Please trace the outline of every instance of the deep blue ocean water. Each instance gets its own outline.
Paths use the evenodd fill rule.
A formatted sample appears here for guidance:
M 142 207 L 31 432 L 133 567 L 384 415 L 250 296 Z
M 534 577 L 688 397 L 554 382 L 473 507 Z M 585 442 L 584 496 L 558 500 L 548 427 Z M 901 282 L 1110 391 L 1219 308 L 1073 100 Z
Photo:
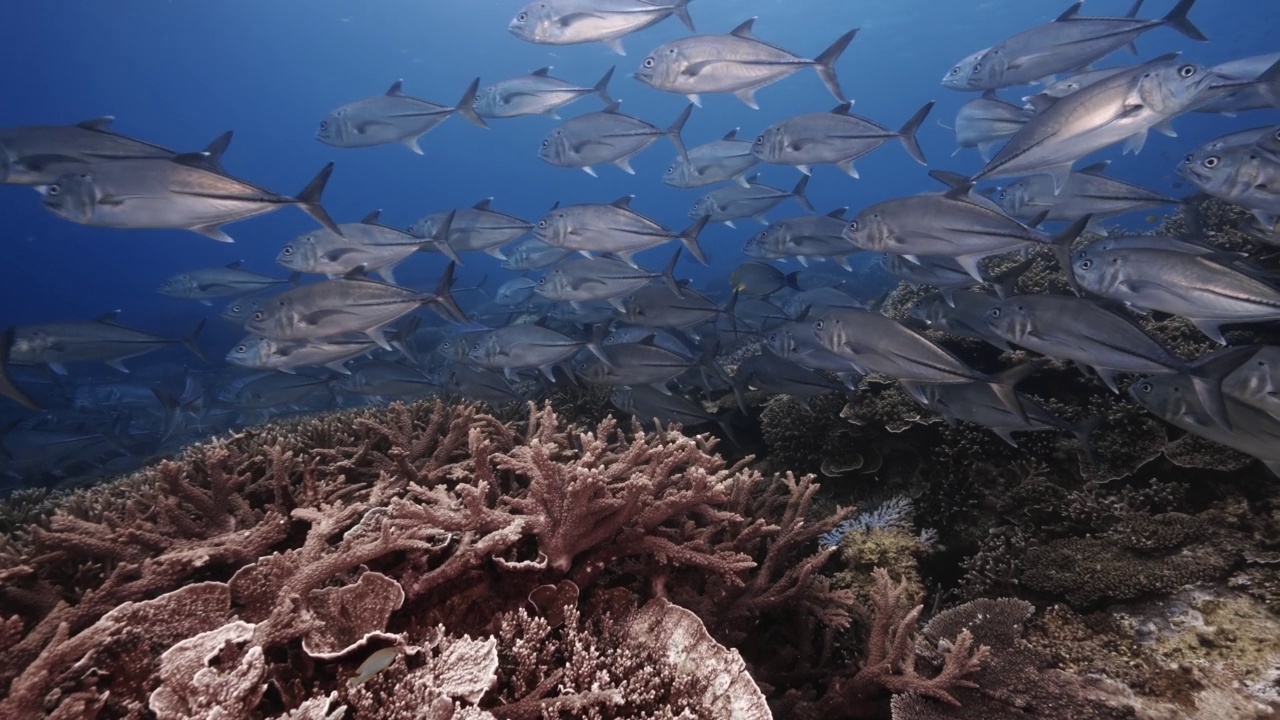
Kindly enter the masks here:
M 329 160 L 337 163 L 324 203 L 337 222 L 353 222 L 378 207 L 387 223 L 404 226 L 426 213 L 494 198 L 494 208 L 536 221 L 553 202 L 604 202 L 635 193 L 634 208 L 677 229 L 688 225 L 688 207 L 704 190 L 676 190 L 660 181 L 675 151 L 663 140 L 634 159 L 635 177 L 604 165 L 598 178 L 544 164 L 535 151 L 555 121 L 544 116 L 492 121 L 488 132 L 454 117 L 422 138 L 423 157 L 398 145 L 346 150 L 325 146 L 313 137 L 320 120 L 338 105 L 381 92 L 399 78 L 408 94 L 453 105 L 474 76 L 486 84 L 551 64 L 557 76 L 589 86 L 613 63 L 619 67 L 611 88 L 627 112 L 665 127 L 687 101 L 646 87 L 629 77 L 650 49 L 688 32 L 674 17 L 624 40 L 629 55 L 620 58 L 600 44 L 553 47 L 524 43 L 505 30 L 523 0 L 206 0 L 9 2 L 0 29 L 0 67 L 5 68 L 0 126 L 68 123 L 113 114 L 116 131 L 182 150 L 197 150 L 224 129 L 237 133 L 225 163 L 230 173 L 280 192 L 294 194 Z M 217 308 L 160 296 L 155 290 L 169 274 L 243 259 L 247 269 L 285 276 L 272 260 L 288 240 L 315 227 L 313 220 L 291 209 L 226 227 L 237 243 L 221 244 L 185 231 L 102 229 L 71 224 L 46 213 L 29 187 L 0 186 L 0 238 L 7 262 L 0 290 L 0 326 L 85 319 L 119 308 L 123 323 L 176 337 L 204 316 L 212 320 L 203 341 L 210 357 L 221 358 L 242 332 L 216 319 Z M 939 80 L 958 58 L 1062 13 L 1064 0 L 696 0 L 689 8 L 700 32 L 725 32 L 752 15 L 757 36 L 810 58 L 849 28 L 862 28 L 837 67 L 855 112 L 896 129 L 927 99 L 940 101 L 919 136 L 932 167 L 970 174 L 982 166 L 973 149 L 952 157 L 954 136 L 936 122 L 951 123 L 958 107 L 974 96 L 941 88 Z M 1213 41 L 1199 44 L 1161 27 L 1138 39 L 1142 59 L 1181 50 L 1187 59 L 1209 65 L 1280 48 L 1280 4 L 1274 0 L 1200 0 L 1190 17 Z M 768 124 L 791 114 L 829 109 L 836 104 L 811 71 L 804 71 L 759 92 L 760 110 L 751 110 L 731 96 L 708 96 L 686 126 L 689 147 L 718 138 L 735 126 L 749 139 Z M 808 194 L 820 212 L 933 189 L 937 184 L 893 142 L 858 162 L 862 180 L 853 180 L 832 167 L 818 167 Z M 1232 130 L 1280 121 L 1274 111 L 1229 118 L 1195 114 L 1177 119 L 1178 139 L 1153 134 L 1142 154 L 1120 158 L 1118 147 L 1099 154 L 1119 177 L 1180 195 L 1172 168 L 1195 145 Z M 735 230 L 716 224 L 702 238 L 714 264 L 708 269 L 683 260 L 678 274 L 700 284 L 724 275 L 743 259 L 741 244 L 759 227 L 746 220 Z M 440 256 L 418 256 L 397 269 L 402 284 L 429 289 L 444 265 Z M 490 289 L 506 278 L 491 258 L 471 255 L 459 272 L 463 286 L 489 274 Z M 788 188 L 800 177 L 791 167 L 765 167 L 763 181 Z M 1128 0 L 1089 0 L 1085 14 L 1123 15 Z M 598 99 L 589 96 L 561 111 L 566 118 L 599 109 Z M 641 263 L 660 268 L 674 245 L 642 254 Z M 1164 15 L 1172 1 L 1149 0 L 1141 16 Z M 774 219 L 802 212 L 790 202 L 769 214 Z M 1122 51 L 1101 64 L 1133 62 Z

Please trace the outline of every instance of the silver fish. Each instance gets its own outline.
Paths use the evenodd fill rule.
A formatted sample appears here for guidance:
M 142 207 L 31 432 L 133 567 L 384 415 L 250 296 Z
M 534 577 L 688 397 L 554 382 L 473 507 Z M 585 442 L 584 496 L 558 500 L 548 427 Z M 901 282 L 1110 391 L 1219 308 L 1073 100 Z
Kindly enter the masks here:
M 87 165 L 81 171 L 65 174 L 54 183 L 37 187 L 42 194 L 44 207 L 60 217 L 81 224 L 106 227 L 187 229 L 221 242 L 234 242 L 221 229 L 222 225 L 267 213 L 286 206 L 297 206 L 326 227 L 337 232 L 336 227 L 320 203 L 321 195 L 333 169 L 331 162 L 295 197 L 283 196 L 210 169 L 206 153 L 195 153 L 172 158 L 118 160 Z
M 649 285 L 634 292 L 623 300 L 620 316 L 623 321 L 638 326 L 652 328 L 673 328 L 688 329 L 715 320 L 721 313 L 732 319 L 737 297 L 736 293 L 724 308 L 705 296 L 685 287 L 677 294 L 665 285 Z
M 494 302 L 507 306 L 514 307 L 523 305 L 531 300 L 537 294 L 533 291 L 537 283 L 529 278 L 519 277 L 508 281 L 499 287 L 494 296 Z
M 324 228 L 299 237 L 282 248 L 276 258 L 278 264 L 296 272 L 327 275 L 332 278 L 341 276 L 357 268 L 376 273 L 388 283 L 395 283 L 393 267 L 419 250 L 424 244 L 424 239 L 379 222 L 380 211 L 374 211 L 358 223 L 346 223 L 339 225 L 340 234 Z M 457 259 L 451 247 L 444 244 L 452 258 Z M 432 238 L 425 242 L 440 244 L 440 238 Z
M 242 298 L 233 301 L 223 308 L 220 314 L 221 318 L 230 322 L 242 328 L 244 324 L 252 314 L 265 300 L 261 299 L 247 298 Z
M 1142 3 L 1138 0 L 1124 18 L 1079 16 L 1083 2 L 1076 2 L 1054 21 L 1020 33 L 991 47 L 976 61 L 966 66 L 967 59 L 954 67 L 943 79 L 943 86 L 959 90 L 995 89 L 1040 81 L 1057 73 L 1080 69 L 1125 46 L 1130 46 L 1139 35 L 1158 27 L 1167 26 L 1194 40 L 1208 41 L 1186 16 L 1196 0 L 1181 0 L 1164 18 L 1145 20 L 1135 17 Z
M 662 272 L 658 273 L 636 268 L 623 261 L 607 257 L 577 258 L 560 263 L 538 279 L 537 294 L 554 301 L 568 303 L 576 307 L 583 303 L 596 300 L 606 300 L 620 309 L 619 298 L 644 286 L 657 279 L 661 279 L 676 293 L 680 292 L 672 273 L 681 253 L 678 249 Z
M 989 161 L 996 145 L 1017 133 L 1033 114 L 1031 110 L 1002 100 L 995 95 L 993 91 L 988 90 L 980 97 L 966 103 L 958 111 L 954 126 L 958 149 L 977 148 L 984 161 Z
M 111 126 L 114 118 L 107 116 L 84 121 L 75 125 L 63 126 L 32 126 L 0 129 L 0 184 L 41 185 L 55 182 L 59 177 L 89 164 L 124 159 L 171 158 L 179 154 L 169 149 L 113 132 Z M 221 158 L 231 140 L 232 132 L 227 132 L 212 141 L 205 149 L 205 162 L 213 169 L 221 171 Z
M 676 233 L 657 222 L 633 210 L 629 205 L 634 196 L 628 194 L 610 204 L 582 204 L 555 207 L 537 223 L 533 236 L 548 245 L 582 253 L 609 253 L 632 265 L 634 254 L 666 243 L 674 239 L 679 240 L 699 262 L 705 265 L 709 263 L 698 243 L 698 237 L 708 221 L 707 217 L 699 217 L 694 224 L 682 232 Z
M 454 266 L 451 262 L 434 293 L 423 293 L 354 276 L 308 284 L 287 291 L 273 298 L 251 316 L 245 327 L 251 333 L 282 341 L 309 341 L 349 334 L 364 334 L 386 350 L 392 349 L 382 331 L 385 326 L 425 305 L 431 305 L 444 317 L 451 320 L 461 320 L 466 318 L 451 296 Z
M 1073 268 L 1078 284 L 1089 291 L 1134 307 L 1183 316 L 1192 321 L 1205 335 L 1221 344 L 1226 344 L 1220 325 L 1280 320 L 1280 290 L 1246 272 L 1218 262 L 1210 255 L 1179 252 L 1174 250 L 1125 248 L 1103 251 L 1090 248 L 1086 256 L 1075 261 Z
M 968 422 L 988 428 L 1013 448 L 1018 446 L 1012 432 L 1068 431 L 1075 435 L 1088 455 L 1093 453 L 1090 436 L 1100 423 L 1101 418 L 1094 418 L 1078 424 L 1072 424 L 1051 414 L 1040 405 L 1025 395 L 1017 394 L 1022 411 L 1020 415 L 1010 411 L 988 386 L 976 383 L 969 384 L 931 385 L 924 387 L 925 407 L 942 415 L 950 424 L 959 421 Z
M 507 259 L 502 262 L 503 269 L 518 272 L 526 272 L 541 269 L 554 264 L 565 258 L 572 253 L 565 249 L 548 245 L 532 237 L 507 253 Z
M 477 77 L 471 84 L 456 107 L 448 107 L 405 95 L 402 90 L 402 80 L 397 80 L 385 94 L 366 98 L 341 106 L 330 113 L 320 124 L 316 137 L 319 141 L 332 146 L 348 148 L 368 147 L 399 142 L 417 154 L 423 154 L 418 142 L 419 138 L 456 112 L 480 127 L 488 128 L 487 123 L 474 110 L 479 81 Z
M 696 105 L 701 105 L 700 95 L 704 93 L 731 93 L 749 107 L 759 109 L 753 94 L 759 89 L 791 75 L 806 67 L 813 67 L 832 95 L 842 102 L 847 102 L 835 72 L 835 64 L 857 32 L 857 28 L 846 33 L 815 59 L 806 59 L 758 39 L 752 33 L 755 17 L 742 23 L 727 34 L 697 35 L 668 42 L 651 52 L 634 75 L 637 80 L 656 89 L 685 95 Z
M 416 369 L 394 362 L 375 360 L 362 363 L 333 385 L 338 389 L 347 392 L 363 395 L 383 397 L 420 397 L 434 392 L 440 389 L 440 384 Z
M 610 396 L 610 402 L 618 409 L 633 416 L 646 427 L 650 427 L 654 420 L 664 423 L 675 423 L 685 427 L 694 427 L 708 423 L 718 423 L 728 432 L 727 424 L 722 417 L 710 413 L 698 403 L 679 395 L 663 393 L 651 387 L 645 386 L 631 387 L 623 386 L 614 390 Z
M 513 402 L 523 402 L 524 398 L 519 394 L 501 374 L 464 364 L 453 366 L 445 378 L 444 386 L 450 392 L 475 402 L 484 402 L 497 407 Z
M 250 336 L 243 339 L 227 353 L 226 360 L 235 365 L 258 370 L 272 370 L 292 374 L 305 367 L 324 367 L 342 374 L 350 374 L 345 364 L 348 360 L 365 355 L 377 349 L 377 344 L 370 339 L 314 341 L 299 343 L 282 342 L 262 337 Z
M 560 120 L 557 110 L 587 95 L 597 94 L 607 107 L 614 102 L 608 92 L 608 84 L 614 72 L 612 66 L 592 88 L 580 87 L 549 75 L 551 67 L 543 67 L 527 75 L 501 81 L 486 88 L 477 95 L 474 102 L 474 110 L 481 118 L 507 118 L 542 114 Z
M 761 161 L 753 154 L 751 142 L 737 139 L 738 128 L 735 128 L 719 140 L 687 150 L 687 155 L 680 156 L 668 167 L 664 176 L 664 183 L 678 188 L 698 188 L 721 182 L 732 181 L 747 187 L 746 174 Z
M 1047 96 L 1051 98 L 1061 98 L 1126 70 L 1125 66 L 1086 71 L 1071 75 L 1063 79 L 1048 84 L 1038 95 Z M 1028 110 L 1034 109 L 1032 105 Z M 1029 98 L 1023 99 L 1030 102 Z
M 524 7 L 509 23 L 508 30 L 518 38 L 537 44 L 560 45 L 601 42 L 618 55 L 626 54 L 620 41 L 622 37 L 660 22 L 673 14 L 692 32 L 696 32 L 687 7 L 689 0 L 535 0 Z
M 840 208 L 825 215 L 808 215 L 789 218 L 774 222 L 748 240 L 743 250 L 748 256 L 779 258 L 796 258 L 806 265 L 809 258 L 829 258 L 847 270 L 851 270 L 847 257 L 862 250 L 844 237 L 844 232 L 847 222 L 843 216 L 847 208 Z
M 1046 175 L 1033 175 L 1022 178 L 998 190 L 994 198 L 1003 210 L 1013 217 L 1026 221 L 1074 221 L 1086 215 L 1092 215 L 1095 225 L 1103 219 L 1124 213 L 1170 205 L 1180 205 L 1182 201 L 1152 190 L 1105 175 L 1109 161 L 1104 161 L 1070 173 L 1064 184 L 1055 194 L 1054 180 Z
M 219 393 L 218 400 L 233 405 L 241 410 L 256 410 L 275 409 L 298 404 L 305 400 L 318 391 L 331 392 L 327 380 L 323 378 L 279 373 L 269 373 L 265 375 L 254 377 L 244 384 L 224 387 Z
M 746 186 L 724 186 L 710 192 L 695 202 L 688 213 L 689 217 L 696 219 L 705 217 L 716 222 L 722 222 L 733 229 L 735 219 L 750 218 L 761 224 L 769 225 L 764 214 L 791 197 L 806 210 L 814 213 L 814 208 L 805 195 L 809 177 L 805 175 L 790 192 L 778 189 L 758 182 L 758 175 L 749 179 Z
M 986 315 L 1002 298 L 991 292 L 955 292 L 946 297 L 940 292 L 923 296 L 908 309 L 911 316 L 928 324 L 930 328 L 956 335 L 986 342 L 1006 351 L 1012 350 L 1005 340 L 994 332 L 986 322 Z
M 549 329 L 535 325 L 523 324 L 508 326 L 483 333 L 473 339 L 468 354 L 469 360 L 478 366 L 493 370 L 502 370 L 510 379 L 516 370 L 537 368 L 554 382 L 552 367 L 574 355 L 585 346 L 604 361 L 610 361 L 597 336 L 587 340 L 578 340 Z
M 158 290 L 161 294 L 172 297 L 202 301 L 204 305 L 209 305 L 209 299 L 249 294 L 289 283 L 290 279 L 278 279 L 244 270 L 242 261 L 237 261 L 222 267 L 197 269 L 172 276 L 166 279 Z
M 1280 347 L 1272 346 L 1263 346 L 1255 349 L 1244 363 L 1225 377 L 1222 384 L 1222 390 L 1226 394 L 1267 413 L 1273 418 L 1280 420 Z
M 1178 166 L 1178 173 L 1208 194 L 1249 209 L 1263 226 L 1269 229 L 1275 227 L 1280 213 L 1280 194 L 1274 190 L 1280 186 L 1280 159 L 1252 144 L 1225 145 L 1216 150 L 1201 149 L 1185 158 Z
M 900 255 L 886 254 L 881 259 L 881 266 L 892 275 L 911 284 L 930 286 L 938 289 L 950 303 L 955 290 L 969 288 L 983 283 L 986 279 L 976 279 L 952 257 L 923 255 L 915 257 L 916 263 Z
M 575 369 L 578 376 L 589 384 L 608 386 L 650 386 L 664 393 L 669 393 L 667 382 L 698 366 L 699 360 L 692 360 L 684 355 L 656 346 L 650 338 L 640 342 L 613 346 L 602 356 L 578 364 Z
M 811 399 L 832 393 L 846 391 L 846 386 L 831 380 L 815 371 L 784 359 L 771 352 L 763 352 L 745 359 L 739 364 L 733 379 L 740 390 L 754 390 L 766 393 L 787 395 L 806 405 Z
M 1178 62 L 1172 54 L 1120 73 L 1058 100 L 1039 111 L 972 180 L 1044 173 L 1051 175 L 1058 191 L 1065 185 L 1073 163 L 1086 155 L 1121 141 L 1126 141 L 1126 151 L 1139 152 L 1151 127 L 1171 134 L 1166 122 L 1192 107 L 1198 94 L 1212 81 L 1213 74 L 1199 65 Z
M 690 104 L 665 131 L 619 111 L 620 102 L 615 102 L 602 111 L 585 115 L 569 120 L 553 130 L 542 142 L 538 156 L 545 162 L 557 167 L 580 169 L 595 177 L 594 165 L 613 164 L 628 174 L 636 174 L 630 163 L 630 159 L 662 137 L 668 137 L 682 156 L 686 153 L 680 133 L 694 106 Z
M 777 268 L 770 264 L 757 261 L 747 261 L 738 265 L 730 274 L 730 280 L 734 290 L 745 295 L 763 297 L 767 297 L 785 287 L 793 286 L 794 274 L 785 274 Z
M 1280 105 L 1280 52 L 1250 57 L 1214 66 L 1211 70 L 1218 79 L 1197 98 L 1195 112 L 1230 115 L 1249 110 L 1272 109 Z
M 818 317 L 826 314 L 833 310 L 845 308 L 868 309 L 867 303 L 835 287 L 822 287 L 798 292 L 783 302 L 782 309 L 791 320 L 798 320 L 804 317 Z
M 198 338 L 206 323 L 202 319 L 190 334 L 180 339 L 170 339 L 121 325 L 117 321 L 118 311 L 103 315 L 92 322 L 69 322 L 16 327 L 12 344 L 8 352 L 8 362 L 20 365 L 45 365 L 62 375 L 66 373 L 65 364 L 73 362 L 102 362 L 122 372 L 129 372 L 122 363 L 128 359 L 172 345 L 182 345 L 202 360 L 206 360 L 198 345 Z
M 485 198 L 471 207 L 429 214 L 415 221 L 408 229 L 410 233 L 420 238 L 437 238 L 436 242 L 422 247 L 422 251 L 484 252 L 501 260 L 506 259 L 500 248 L 527 233 L 533 226 L 529 221 L 491 209 L 492 198 Z M 443 226 L 448 228 L 443 240 L 439 239 Z
M 753 153 L 766 163 L 794 166 L 808 176 L 814 164 L 833 164 L 854 178 L 860 177 L 853 162 L 894 138 L 899 140 L 912 158 L 923 165 L 928 165 L 916 138 L 916 133 L 935 103 L 931 101 L 923 106 L 896 132 L 867 119 L 849 113 L 850 103 L 845 103 L 826 113 L 812 113 L 797 115 L 770 126 L 754 142 Z
M 765 336 L 765 346 L 771 352 L 779 357 L 811 370 L 824 371 L 835 374 L 847 388 L 855 388 L 861 381 L 865 374 L 850 360 L 827 349 L 813 332 L 809 322 L 788 322 L 769 330 Z

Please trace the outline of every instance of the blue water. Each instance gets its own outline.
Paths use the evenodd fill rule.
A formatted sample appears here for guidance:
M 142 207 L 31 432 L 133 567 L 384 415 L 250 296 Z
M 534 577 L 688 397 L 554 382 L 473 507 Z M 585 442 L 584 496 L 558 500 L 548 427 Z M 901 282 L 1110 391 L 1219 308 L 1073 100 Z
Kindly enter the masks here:
M 323 201 L 336 220 L 351 223 L 378 207 L 389 224 L 406 225 L 423 214 L 494 197 L 494 208 L 536 221 L 552 202 L 604 202 L 635 193 L 634 207 L 674 228 L 686 227 L 688 206 L 705 190 L 675 190 L 660 181 L 675 151 L 663 140 L 634 159 L 635 178 L 604 165 L 598 178 L 541 163 L 535 150 L 556 121 L 543 117 L 494 120 L 488 132 L 454 117 L 421 139 L 423 158 L 398 145 L 340 150 L 314 140 L 315 127 L 331 108 L 379 92 L 401 77 L 407 94 L 453 105 L 476 75 L 485 84 L 550 64 L 558 76 L 589 86 L 613 63 L 619 68 L 611 89 L 627 112 L 665 127 L 687 101 L 640 85 L 629 76 L 651 47 L 688 33 L 674 18 L 624 40 L 629 55 L 619 58 L 600 44 L 554 47 L 530 45 L 508 34 L 505 26 L 523 2 L 412 0 L 63 1 L 7 4 L 0 30 L 0 67 L 5 67 L 0 126 L 69 123 L 114 114 L 116 131 L 182 150 L 196 150 L 225 129 L 237 132 L 225 164 L 230 173 L 279 192 L 294 194 L 330 159 L 338 165 Z M 0 326 L 85 319 L 119 308 L 122 322 L 164 334 L 181 335 L 201 317 L 212 318 L 204 343 L 210 356 L 219 359 L 242 332 L 216 318 L 217 309 L 161 296 L 154 291 L 169 274 L 243 259 L 248 269 L 284 276 L 273 257 L 288 240 L 315 227 L 311 219 L 291 209 L 226 227 L 237 243 L 224 245 L 185 231 L 101 229 L 70 224 L 44 211 L 30 188 L 0 186 L 0 237 L 7 263 L 0 291 Z M 689 8 L 701 32 L 725 32 L 747 17 L 758 16 L 756 35 L 799 54 L 813 56 L 850 27 L 862 28 L 837 67 L 855 112 L 895 129 L 928 99 L 940 101 L 919 137 L 932 166 L 971 174 L 982 166 L 975 150 L 952 156 L 954 136 L 934 121 L 950 124 L 958 107 L 973 96 L 940 88 L 939 80 L 958 58 L 1058 15 L 1068 4 L 1059 0 L 959 2 L 931 0 L 696 0 Z M 1175 50 L 1208 65 L 1280 49 L 1280 3 L 1251 0 L 1202 0 L 1190 16 L 1213 42 L 1195 43 L 1167 29 L 1156 29 L 1137 41 L 1144 59 Z M 690 148 L 740 126 L 746 138 L 791 113 L 826 110 L 836 104 L 812 72 L 805 71 L 761 91 L 758 112 L 729 96 L 708 96 L 685 128 Z M 860 182 L 829 166 L 817 169 L 808 194 L 820 212 L 932 189 L 935 185 L 895 142 L 859 161 Z M 1186 152 L 1219 133 L 1279 121 L 1267 111 L 1238 117 L 1188 116 L 1176 121 L 1179 139 L 1153 135 L 1143 153 L 1114 163 L 1114 175 L 1175 193 L 1173 167 Z M 726 273 L 743 258 L 740 245 L 759 228 L 745 220 L 737 230 L 712 225 L 702 239 L 714 263 L 708 271 L 684 260 L 678 274 L 700 283 Z M 438 255 L 412 258 L 397 272 L 403 284 L 430 288 L 444 265 Z M 459 274 L 465 286 L 489 274 L 491 288 L 504 278 L 493 259 L 471 254 Z M 791 168 L 767 167 L 761 179 L 778 187 L 791 187 L 799 176 Z M 1090 0 L 1087 14 L 1121 15 L 1128 0 Z M 562 111 L 566 118 L 600 108 L 590 96 Z M 641 255 L 642 263 L 659 268 L 673 245 Z M 1151 0 L 1141 15 L 1163 15 L 1173 3 Z M 770 213 L 771 219 L 801 212 L 790 203 Z M 1103 64 L 1133 62 L 1120 52 Z M 1117 148 L 1101 155 L 1119 159 Z

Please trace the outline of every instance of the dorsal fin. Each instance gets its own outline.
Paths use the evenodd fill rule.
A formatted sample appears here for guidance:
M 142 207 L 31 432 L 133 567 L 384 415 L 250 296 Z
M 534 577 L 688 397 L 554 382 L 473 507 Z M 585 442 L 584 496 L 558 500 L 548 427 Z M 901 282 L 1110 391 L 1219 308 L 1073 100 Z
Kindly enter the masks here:
M 1084 2 L 1076 2 L 1059 16 L 1054 22 L 1058 22 L 1074 18 L 1079 12 Z
M 734 128 L 725 135 L 721 140 L 727 141 L 731 141 L 736 139 L 740 128 Z
M 950 198 L 962 198 L 967 196 L 974 186 L 974 184 L 968 177 L 953 172 L 942 170 L 933 170 L 928 173 L 930 177 L 944 184 L 950 189 L 945 195 Z
M 846 207 L 841 207 L 827 213 L 826 217 L 834 218 L 839 219 L 844 219 L 844 215 L 848 208 Z
M 478 210 L 484 211 L 489 210 L 492 197 L 482 199 L 473 205 L 473 209 Z
M 535 70 L 530 73 L 531 75 L 540 77 L 544 77 L 548 76 L 553 66 L 546 66 Z
M 601 112 L 609 114 L 621 114 L 619 109 L 621 104 L 621 100 L 616 100 L 611 103 L 605 108 Z
M 1144 0 L 1135 0 L 1134 4 L 1133 4 L 1128 12 L 1125 17 L 1128 18 L 1136 18 L 1139 13 Z
M 1043 112 L 1057 102 L 1058 98 L 1042 93 L 1035 95 L 1029 96 L 1023 99 L 1030 105 L 1034 113 L 1039 114 Z
M 748 185 L 753 185 L 758 184 L 760 176 L 759 173 L 756 173 L 747 178 Z
M 548 211 L 557 209 L 560 205 L 560 201 L 558 200 L 553 203 L 553 205 L 548 209 L 550 210 Z
M 342 278 L 346 280 L 367 280 L 367 270 L 365 265 L 361 264 L 353 268 L 344 274 L 343 274 Z
M 1102 175 L 1110 164 L 1110 161 L 1101 161 L 1076 171 L 1077 173 L 1093 175 Z
M 77 127 L 88 130 L 107 132 L 111 131 L 111 125 L 114 120 L 114 116 L 101 116 L 103 117 L 93 118 L 77 123 Z
M 1000 101 L 1000 99 L 997 95 L 993 89 L 985 89 L 981 96 L 984 99 L 994 101 Z
M 622 209 L 630 209 L 630 202 L 634 199 L 635 195 L 625 195 L 610 203 L 611 206 Z
M 108 312 L 95 318 L 95 322 L 111 324 L 115 324 L 121 311 L 117 309 Z
M 361 220 L 361 224 L 365 224 L 369 225 L 378 224 L 381 212 L 382 212 L 380 208 L 369 213 Z
M 172 161 L 181 165 L 204 169 L 208 169 L 210 166 L 211 153 L 205 151 L 177 154 L 171 158 Z
M 844 102 L 831 110 L 831 113 L 841 115 L 848 115 L 852 105 L 852 102 Z
M 756 39 L 752 33 L 753 25 L 757 17 L 752 17 L 733 29 L 730 34 L 737 37 L 748 39 Z
M 241 260 L 237 260 L 227 264 L 225 267 L 231 269 L 241 269 L 245 261 Z
M 1181 52 L 1170 52 L 1152 59 L 1145 64 L 1149 65 L 1157 63 L 1166 62 L 1178 58 L 1181 54 Z
M 387 96 L 399 97 L 403 96 L 402 87 L 403 81 L 402 79 L 394 82 L 386 92 Z

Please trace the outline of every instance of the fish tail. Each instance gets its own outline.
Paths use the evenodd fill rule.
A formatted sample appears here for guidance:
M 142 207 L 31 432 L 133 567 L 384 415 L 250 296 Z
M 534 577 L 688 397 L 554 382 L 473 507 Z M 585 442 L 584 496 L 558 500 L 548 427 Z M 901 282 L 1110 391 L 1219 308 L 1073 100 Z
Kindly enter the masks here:
M 934 101 L 930 101 L 920 108 L 899 130 L 898 137 L 909 155 L 919 163 L 927 167 L 928 163 L 919 145 L 917 138 L 918 131 L 934 105 Z
M 611 105 L 615 102 L 608 92 L 608 85 L 616 69 L 616 65 L 611 67 L 593 87 L 594 92 L 599 96 L 606 107 Z
M 455 108 L 456 112 L 472 123 L 488 130 L 489 126 L 485 120 L 476 113 L 474 107 L 479 86 L 480 79 L 478 77 L 473 80 Z
M 1188 373 L 1195 391 L 1211 420 L 1226 430 L 1232 430 L 1232 425 L 1229 419 L 1224 395 L 1221 387 L 1225 378 L 1254 356 L 1260 347 L 1254 345 L 1229 347 L 1213 353 L 1195 362 L 1191 367 Z
M 1209 40 L 1190 20 L 1187 15 L 1196 0 L 1182 0 L 1161 20 L 1164 24 L 1186 36 L 1194 40 L 1203 41 Z
M 1070 258 L 1072 246 L 1076 239 L 1082 235 L 1092 220 L 1094 215 L 1087 215 L 1078 219 L 1070 226 L 1057 235 L 1053 236 L 1050 243 L 1053 253 L 1073 292 L 1080 296 L 1080 287 L 1075 277 Z
M 1102 416 L 1094 416 L 1080 423 L 1072 424 L 1068 428 L 1080 443 L 1084 451 L 1087 462 L 1093 465 L 1097 463 L 1096 449 L 1092 441 L 1092 435 L 1101 425 L 1104 420 Z
M 704 215 L 699 218 L 695 223 L 679 235 L 680 240 L 686 249 L 703 265 L 710 265 L 707 257 L 698 242 L 698 237 L 710 220 L 710 216 Z
M 334 164 L 331 162 L 322 168 L 319 172 L 295 198 L 299 206 L 309 215 L 327 229 L 342 237 L 342 232 L 321 204 L 321 197 L 327 183 L 332 175 Z
M 455 249 L 449 242 L 449 237 L 454 219 L 455 219 L 457 210 L 449 212 L 444 221 L 436 228 L 435 232 L 423 246 L 432 246 L 445 255 L 453 263 L 459 265 L 463 264 Z
M 585 346 L 607 367 L 613 369 L 617 369 L 616 365 L 609 356 L 607 351 L 603 344 L 604 340 L 608 335 L 610 331 L 610 322 L 603 322 L 595 325 Z
M 211 363 L 204 353 L 198 343 L 198 339 L 206 324 L 206 319 L 201 319 L 189 334 L 180 341 L 188 350 L 204 363 L 209 364 Z
M 403 355 L 408 362 L 415 366 L 421 366 L 421 359 L 417 349 L 413 342 L 413 338 L 421 323 L 420 317 L 414 315 L 396 331 L 389 340 L 390 344 Z
M 454 283 L 454 272 L 456 267 L 456 263 L 450 262 L 429 301 L 434 305 L 438 306 L 437 313 L 450 322 L 461 323 L 471 322 L 469 318 L 457 304 L 451 293 L 451 289 Z M 438 312 L 440 307 L 446 310 L 448 314 Z
M 814 67 L 820 78 L 831 94 L 842 102 L 848 102 L 839 82 L 835 69 L 835 64 L 859 30 L 856 28 L 844 34 L 814 60 Z
M 677 248 L 671 259 L 664 268 L 661 274 L 661 279 L 676 296 L 683 299 L 685 297 L 674 275 L 675 268 L 682 252 L 682 248 Z
M 1255 82 L 1260 92 L 1266 100 L 1270 102 L 1273 107 L 1280 108 L 1280 60 L 1279 60 L 1258 76 Z
M 806 210 L 811 213 L 816 212 L 814 207 L 805 194 L 810 177 L 809 175 L 802 175 L 790 195 Z
M 39 411 L 44 409 L 24 391 L 17 387 L 12 381 L 7 372 L 11 349 L 15 340 L 15 327 L 9 326 L 0 337 L 0 394 L 11 399 L 29 409 Z
M 688 12 L 688 4 L 690 0 L 676 0 L 672 10 L 673 14 L 687 27 L 690 32 L 697 33 L 692 19 Z
M 683 128 L 690 116 L 694 106 L 693 103 L 689 103 L 682 112 L 666 131 L 667 135 L 675 146 L 684 162 L 688 163 L 688 155 L 681 134 Z
M 1006 407 L 1023 422 L 1027 422 L 1026 410 L 1016 390 L 1016 385 L 1039 369 L 1040 365 L 1038 362 L 1026 362 L 1011 368 L 988 378 L 987 383 Z

